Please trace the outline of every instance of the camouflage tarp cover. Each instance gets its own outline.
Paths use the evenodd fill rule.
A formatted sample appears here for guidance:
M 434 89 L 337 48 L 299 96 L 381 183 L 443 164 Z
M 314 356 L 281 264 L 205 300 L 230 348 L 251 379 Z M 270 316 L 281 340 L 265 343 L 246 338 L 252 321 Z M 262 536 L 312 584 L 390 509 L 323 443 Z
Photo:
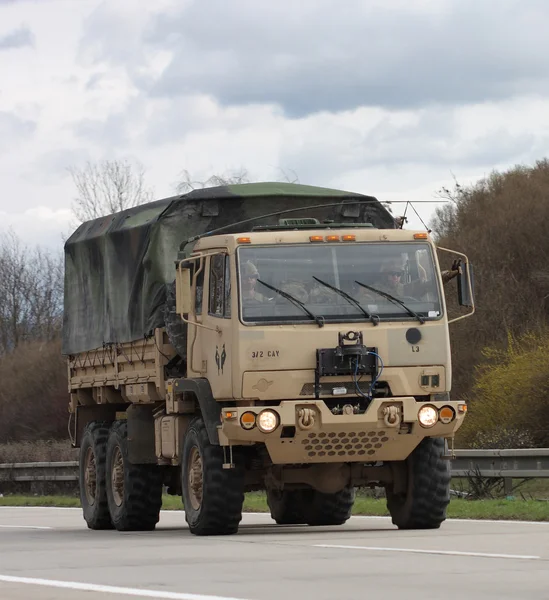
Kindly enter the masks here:
M 253 183 L 193 190 L 188 194 L 156 201 L 84 223 L 72 235 L 65 244 L 65 288 L 64 295 L 63 354 L 68 355 L 101 347 L 105 344 L 128 342 L 142 338 L 164 324 L 163 307 L 166 295 L 166 285 L 174 280 L 176 259 L 181 245 L 192 236 L 250 218 L 282 210 L 337 202 L 338 206 L 296 212 L 253 221 L 224 231 L 233 233 L 247 231 L 255 225 L 277 225 L 279 218 L 315 217 L 320 220 L 331 219 L 337 222 L 372 222 L 376 227 L 395 228 L 394 218 L 374 197 L 317 187 L 279 183 Z M 342 206 L 351 201 L 364 200 L 367 204 Z

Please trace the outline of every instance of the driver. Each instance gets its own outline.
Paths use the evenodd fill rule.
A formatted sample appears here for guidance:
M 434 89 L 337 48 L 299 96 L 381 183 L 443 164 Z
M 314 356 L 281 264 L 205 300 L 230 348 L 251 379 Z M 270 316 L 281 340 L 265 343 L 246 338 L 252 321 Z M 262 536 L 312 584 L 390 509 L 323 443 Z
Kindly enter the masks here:
M 255 265 L 250 261 L 243 263 L 241 271 L 242 291 L 242 297 L 244 301 L 265 302 L 267 298 L 255 290 L 256 283 L 259 277 L 259 273 Z

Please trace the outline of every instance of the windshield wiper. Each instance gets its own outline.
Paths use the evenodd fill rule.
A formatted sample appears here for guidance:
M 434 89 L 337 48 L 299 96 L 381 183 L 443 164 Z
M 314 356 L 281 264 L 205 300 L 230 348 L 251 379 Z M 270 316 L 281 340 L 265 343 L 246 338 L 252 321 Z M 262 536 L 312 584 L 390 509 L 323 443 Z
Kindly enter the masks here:
M 279 294 L 301 308 L 305 312 L 321 327 L 324 327 L 325 320 L 323 316 L 319 316 L 314 314 L 307 308 L 303 302 L 286 292 L 270 285 L 263 281 L 257 278 L 257 281 L 272 290 Z
M 315 276 L 313 276 L 313 280 L 314 279 L 323 285 L 333 290 L 344 298 L 350 303 L 356 306 L 366 317 L 366 318 L 370 319 L 374 326 L 378 325 L 379 317 L 376 318 L 365 310 L 358 301 L 344 291 L 328 283 L 323 281 Z
M 425 318 L 421 316 L 408 307 L 404 302 L 388 293 L 382 291 L 355 280 L 355 283 L 380 295 L 385 297 L 394 303 L 398 303 L 398 305 L 402 306 L 410 315 L 418 319 L 421 324 L 425 324 Z

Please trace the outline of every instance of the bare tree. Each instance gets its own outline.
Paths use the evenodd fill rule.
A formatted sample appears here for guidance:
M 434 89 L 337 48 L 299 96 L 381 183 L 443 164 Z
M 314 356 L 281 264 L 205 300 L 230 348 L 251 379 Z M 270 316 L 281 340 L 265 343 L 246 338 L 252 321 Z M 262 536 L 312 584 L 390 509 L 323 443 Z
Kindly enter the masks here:
M 87 162 L 83 169 L 69 167 L 78 194 L 73 203 L 72 210 L 79 223 L 100 217 L 151 201 L 153 197 L 152 190 L 146 186 L 144 177 L 145 171 L 142 165 L 138 163 L 134 166 L 127 160 L 106 160 L 95 163 Z
M 182 178 L 176 187 L 177 193 L 182 194 L 187 193 L 195 189 L 199 188 L 250 183 L 251 181 L 247 170 L 242 168 L 229 174 L 217 175 L 211 175 L 207 180 L 198 181 L 193 179 L 188 170 L 184 169 L 181 173 Z M 299 179 L 296 173 L 290 169 L 292 176 L 291 178 L 284 169 L 280 168 L 282 175 L 281 181 L 289 183 L 299 183 Z
M 32 251 L 22 245 L 15 233 L 11 231 L 0 236 L 0 301 L 0 355 L 11 352 L 23 341 L 55 339 L 59 334 L 61 324 L 63 285 L 62 256 L 55 257 L 38 248 Z
M 208 179 L 201 181 L 193 180 L 193 179 L 188 170 L 184 169 L 181 173 L 182 178 L 176 186 L 177 193 L 182 194 L 187 193 L 195 189 L 210 187 L 248 183 L 250 182 L 247 171 L 243 169 L 236 171 L 232 174 L 218 175 L 211 175 Z

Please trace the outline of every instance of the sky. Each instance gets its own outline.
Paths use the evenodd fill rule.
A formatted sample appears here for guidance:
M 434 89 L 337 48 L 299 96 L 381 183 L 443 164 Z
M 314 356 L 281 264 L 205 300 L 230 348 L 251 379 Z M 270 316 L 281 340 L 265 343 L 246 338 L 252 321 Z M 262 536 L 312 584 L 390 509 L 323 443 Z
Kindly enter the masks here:
M 401 215 L 409 199 L 427 224 L 436 206 L 437 191 L 454 183 L 468 184 L 517 164 L 532 165 L 549 154 L 549 35 L 549 2 L 538 0 L 159 0 L 0 0 L 0 233 L 12 229 L 25 243 L 59 250 L 74 221 L 70 208 L 76 193 L 69 169 L 105 159 L 125 159 L 144 165 L 146 181 L 156 199 L 172 195 L 184 169 L 197 181 L 246 169 L 252 180 L 273 181 L 297 177 L 300 183 L 332 187 L 369 194 L 393 203 L 393 213 Z M 410 208 L 408 227 L 423 227 Z

